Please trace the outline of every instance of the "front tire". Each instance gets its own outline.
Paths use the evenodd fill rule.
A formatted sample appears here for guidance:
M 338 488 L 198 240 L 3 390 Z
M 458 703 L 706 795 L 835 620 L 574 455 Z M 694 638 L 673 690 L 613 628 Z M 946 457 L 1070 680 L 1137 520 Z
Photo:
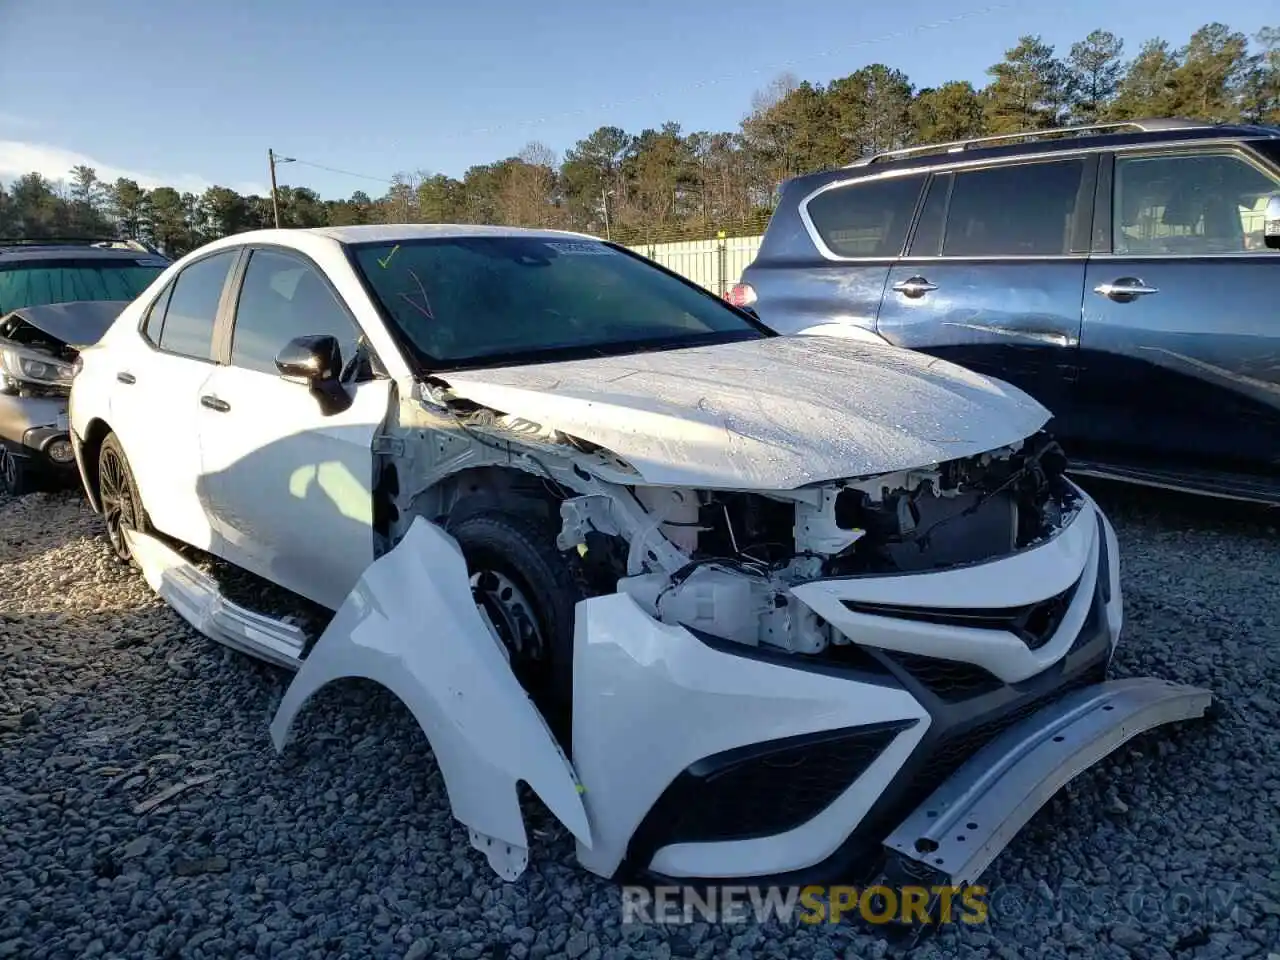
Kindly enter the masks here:
M 495 627 L 511 658 L 512 669 L 565 749 L 569 749 L 571 728 L 574 607 L 585 596 L 575 567 L 576 555 L 557 549 L 554 534 L 546 523 L 500 511 L 486 511 L 469 515 L 447 528 L 460 545 L 470 574 L 473 597 Z
M 98 464 L 99 498 L 108 541 L 114 556 L 123 563 L 133 562 L 125 535 L 125 530 L 131 529 L 141 533 L 150 532 L 150 525 L 137 486 L 120 442 L 114 433 L 110 433 L 103 441 L 99 451 Z

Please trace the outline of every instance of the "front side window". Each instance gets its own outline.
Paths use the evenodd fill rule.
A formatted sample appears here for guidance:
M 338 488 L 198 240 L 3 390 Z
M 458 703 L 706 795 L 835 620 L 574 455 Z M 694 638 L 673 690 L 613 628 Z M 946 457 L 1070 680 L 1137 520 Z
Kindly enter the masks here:
M 250 257 L 237 303 L 231 354 L 232 365 L 276 375 L 275 358 L 287 343 L 298 336 L 331 335 L 338 339 L 344 360 L 353 357 L 358 336 L 357 327 L 313 266 L 290 255 L 268 250 L 254 250 Z
M 69 257 L 0 264 L 0 315 L 24 307 L 80 301 L 132 301 L 148 287 L 163 271 L 167 264 L 155 260 L 139 261 L 120 259 Z
M 1122 255 L 1198 255 L 1268 251 L 1264 241 L 1264 213 L 1268 198 L 1280 190 L 1280 181 L 1238 156 L 1223 154 L 1116 158 L 1113 222 L 1113 252 Z
M 942 254 L 951 257 L 1058 256 L 1069 253 L 1085 162 L 1079 158 L 1059 161 L 1032 163 L 957 172 L 951 195 Z
M 169 295 L 159 339 L 159 347 L 165 351 L 200 360 L 211 360 L 213 356 L 212 340 L 220 297 L 230 268 L 235 261 L 236 251 L 226 251 L 200 260 L 185 268 L 178 276 Z M 152 317 L 147 327 L 149 334 L 155 322 Z
M 841 257 L 894 258 L 900 254 L 926 177 L 921 174 L 862 182 L 823 191 L 808 201 L 806 209 L 813 227 L 831 252 Z
M 433 368 L 586 357 L 759 338 L 769 334 L 716 297 L 632 255 L 598 241 L 585 238 L 493 235 L 438 238 L 353 245 L 353 260 L 381 309 L 422 365 Z

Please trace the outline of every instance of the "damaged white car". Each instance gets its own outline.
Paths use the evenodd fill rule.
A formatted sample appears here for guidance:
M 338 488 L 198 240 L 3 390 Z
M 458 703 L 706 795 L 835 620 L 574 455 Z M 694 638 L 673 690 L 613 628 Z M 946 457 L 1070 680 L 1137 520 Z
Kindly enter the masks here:
M 1065 477 L 1063 452 L 1041 432 L 1049 413 L 1018 390 L 918 353 L 837 339 L 776 336 L 750 315 L 634 254 L 587 236 L 500 228 L 396 225 L 245 233 L 210 244 L 171 266 L 82 357 L 71 400 L 72 439 L 86 488 L 121 559 L 133 558 L 156 590 L 205 635 L 296 671 L 270 730 L 278 748 L 310 695 L 337 678 L 368 677 L 389 687 L 413 712 L 439 761 L 454 814 L 502 877 L 517 878 L 529 858 L 516 784 L 524 780 L 577 839 L 579 861 L 597 874 L 691 881 L 848 879 L 874 872 L 959 883 L 974 880 L 1053 791 L 1139 731 L 1205 713 L 1210 693 L 1153 679 L 1105 680 L 1122 621 L 1116 536 L 1097 506 Z M 317 637 L 295 621 L 230 603 L 184 545 L 200 548 L 334 612 Z

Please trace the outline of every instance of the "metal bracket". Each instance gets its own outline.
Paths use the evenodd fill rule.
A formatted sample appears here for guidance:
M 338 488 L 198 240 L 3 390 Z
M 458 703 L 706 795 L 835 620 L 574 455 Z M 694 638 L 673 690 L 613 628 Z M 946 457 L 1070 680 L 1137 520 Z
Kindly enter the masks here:
M 389 455 L 397 457 L 403 456 L 405 452 L 405 445 L 404 440 L 386 435 L 376 435 L 373 440 L 372 451 L 375 455 Z
M 586 534 L 593 531 L 612 536 L 622 535 L 612 516 L 612 500 L 606 495 L 585 495 L 566 500 L 561 503 L 562 528 L 557 538 L 557 546 L 562 550 L 570 550 L 584 543 Z
M 514 881 L 522 875 L 528 864 L 529 858 L 528 848 L 514 845 L 500 839 L 486 835 L 474 829 L 468 830 L 472 847 L 485 854 L 489 865 L 499 876 L 508 881 Z

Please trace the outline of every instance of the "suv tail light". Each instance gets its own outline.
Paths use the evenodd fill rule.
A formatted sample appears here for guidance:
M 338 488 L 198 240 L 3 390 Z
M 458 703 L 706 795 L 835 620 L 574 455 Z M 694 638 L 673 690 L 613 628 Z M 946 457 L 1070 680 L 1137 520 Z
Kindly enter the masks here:
M 756 292 L 750 284 L 741 282 L 735 284 L 725 295 L 725 299 L 733 305 L 740 308 L 754 305 L 757 300 Z

